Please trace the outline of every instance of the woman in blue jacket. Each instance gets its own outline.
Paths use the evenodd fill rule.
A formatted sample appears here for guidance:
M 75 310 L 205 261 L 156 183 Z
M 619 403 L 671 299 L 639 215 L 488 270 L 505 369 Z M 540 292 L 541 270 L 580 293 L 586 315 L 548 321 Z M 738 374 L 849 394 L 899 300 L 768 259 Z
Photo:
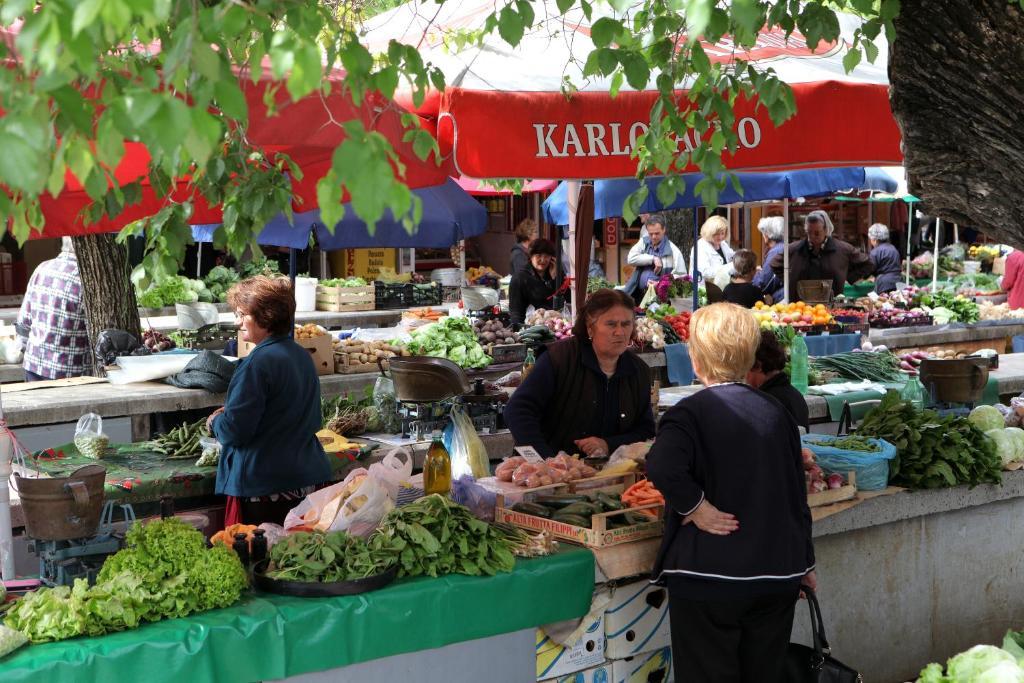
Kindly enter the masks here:
M 225 525 L 240 522 L 254 524 L 265 522 L 282 523 L 288 511 L 319 485 L 331 479 L 331 468 L 316 434 L 321 425 L 321 403 L 319 379 L 309 352 L 298 345 L 291 336 L 294 323 L 295 302 L 291 284 L 287 279 L 259 276 L 240 282 L 229 291 L 228 300 L 234 309 L 240 325 L 240 339 L 256 345 L 245 358 L 241 359 L 230 383 L 224 407 L 214 412 L 206 423 L 222 446 L 216 482 L 216 493 L 228 496 Z

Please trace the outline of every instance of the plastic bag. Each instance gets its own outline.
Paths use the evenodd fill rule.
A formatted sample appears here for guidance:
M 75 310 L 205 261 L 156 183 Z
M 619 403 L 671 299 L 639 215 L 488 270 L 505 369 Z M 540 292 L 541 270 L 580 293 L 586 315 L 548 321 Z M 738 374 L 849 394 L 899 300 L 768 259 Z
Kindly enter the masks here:
M 20 632 L 4 625 L 0 625 L 0 659 L 28 643 L 28 638 Z
M 287 537 L 289 535 L 285 528 L 280 525 L 272 523 L 263 523 L 258 526 L 258 528 L 264 530 L 264 535 L 266 539 L 268 549 L 282 539 Z
M 629 444 L 625 444 L 617 448 L 611 455 L 608 465 L 612 465 L 622 460 L 631 460 L 637 462 L 644 462 L 653 442 L 646 441 Z
M 397 502 L 399 488 L 407 484 L 412 475 L 413 465 L 413 458 L 411 452 L 405 448 L 397 448 L 392 450 L 377 463 L 371 464 L 368 471 L 370 476 L 382 482 L 392 500 Z
M 93 412 L 81 416 L 76 426 L 74 438 L 74 444 L 81 454 L 94 459 L 101 459 L 105 454 L 110 441 L 108 436 L 102 432 L 102 418 Z
M 376 378 L 373 395 L 374 405 L 379 415 L 380 430 L 385 433 L 393 434 L 401 432 L 401 419 L 398 412 L 398 403 L 395 397 L 395 391 L 392 379 L 383 375 Z
M 648 283 L 647 289 L 639 305 L 640 308 L 646 308 L 652 304 L 657 304 L 659 300 L 657 295 L 654 281 L 653 280 Z
M 375 530 L 384 516 L 395 507 L 395 501 L 390 497 L 387 486 L 380 480 L 372 477 L 366 469 L 358 468 L 349 473 L 344 481 L 314 492 L 308 496 L 297 506 L 288 512 L 284 525 L 285 529 L 303 528 L 324 531 L 347 531 L 350 535 L 367 536 Z
M 461 504 L 468 508 L 474 516 L 484 521 L 493 522 L 495 509 L 497 502 L 496 493 L 478 484 L 473 477 L 466 475 L 454 480 L 452 484 L 451 497 L 454 502 Z
M 849 471 L 855 471 L 857 489 L 866 491 L 881 490 L 888 486 L 889 462 L 898 454 L 895 446 L 882 439 L 869 439 L 881 447 L 881 451 L 876 453 L 844 450 L 820 445 L 814 442 L 834 441 L 837 437 L 813 433 L 801 437 L 802 446 L 813 451 L 818 465 L 827 473 L 837 473 L 845 475 Z
M 451 473 L 453 480 L 465 475 L 470 475 L 476 478 L 482 478 L 490 475 L 489 460 L 485 446 L 476 431 L 475 427 L 463 408 L 456 405 L 451 408 L 449 424 L 445 427 L 443 437 L 445 446 L 449 453 L 451 461 Z
M 149 355 L 150 351 L 133 335 L 123 330 L 111 329 L 105 329 L 99 333 L 94 351 L 97 360 L 102 366 L 112 365 L 117 357 L 133 355 Z

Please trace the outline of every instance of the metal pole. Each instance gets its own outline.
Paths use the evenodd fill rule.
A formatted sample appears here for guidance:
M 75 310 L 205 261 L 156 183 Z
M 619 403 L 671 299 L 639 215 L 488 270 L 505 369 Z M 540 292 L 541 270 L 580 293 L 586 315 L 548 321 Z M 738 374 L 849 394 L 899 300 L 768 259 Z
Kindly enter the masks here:
M 958 225 L 954 223 L 954 237 L 953 244 L 958 244 L 959 242 Z
M 937 292 L 938 267 L 939 257 L 939 252 L 941 237 L 941 219 L 937 218 L 934 239 L 935 243 L 934 247 L 933 268 L 933 274 L 932 291 L 933 293 Z
M 569 271 L 566 275 L 571 278 L 575 277 L 576 261 L 575 257 L 576 241 L 576 222 L 581 186 L 581 180 L 569 180 L 567 184 L 568 226 L 569 236 Z M 571 316 L 574 321 L 577 315 L 577 309 L 580 303 L 577 299 L 575 285 L 571 289 Z
M 789 285 L 790 281 L 789 246 L 790 221 L 789 212 L 789 199 L 784 197 L 783 202 L 784 222 L 785 226 L 784 233 L 785 237 L 783 257 L 784 267 L 784 297 L 783 302 L 788 304 L 790 294 Z
M 298 267 L 297 254 L 293 248 L 289 248 L 289 276 L 294 290 Z
M 202 248 L 203 244 L 201 241 L 197 243 L 197 259 L 196 278 L 201 280 L 201 268 Z
M 699 276 L 698 265 L 698 242 L 699 238 L 698 217 L 698 207 L 693 207 L 693 247 L 692 270 L 692 305 L 695 312 L 699 307 L 699 284 L 698 280 Z
M 907 264 L 906 269 L 906 285 L 909 286 L 911 281 L 911 253 L 912 245 L 911 240 L 912 236 L 913 222 L 915 210 L 912 204 L 910 206 L 910 216 L 908 221 L 907 234 L 907 241 L 906 260 Z

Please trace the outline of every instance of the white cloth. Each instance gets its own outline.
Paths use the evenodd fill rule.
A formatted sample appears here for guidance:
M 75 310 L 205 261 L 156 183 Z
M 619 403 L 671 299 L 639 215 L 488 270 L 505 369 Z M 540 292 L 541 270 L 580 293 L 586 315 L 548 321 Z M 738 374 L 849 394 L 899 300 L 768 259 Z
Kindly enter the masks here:
M 644 253 L 645 249 L 645 241 L 641 238 L 630 250 L 627 257 L 627 264 L 641 268 L 651 266 L 654 261 L 654 256 Z M 686 261 L 681 251 L 675 244 L 670 241 L 669 244 L 672 255 L 672 274 L 678 276 L 682 276 L 687 274 L 687 270 Z
M 731 262 L 734 251 L 725 240 L 721 244 L 721 249 L 725 257 L 724 261 L 711 244 L 703 239 L 698 239 L 696 244 L 697 258 L 696 266 L 705 281 L 715 282 L 718 271 L 724 266 L 729 266 L 725 269 L 728 274 L 731 270 Z M 690 261 L 693 265 L 694 254 L 692 248 Z

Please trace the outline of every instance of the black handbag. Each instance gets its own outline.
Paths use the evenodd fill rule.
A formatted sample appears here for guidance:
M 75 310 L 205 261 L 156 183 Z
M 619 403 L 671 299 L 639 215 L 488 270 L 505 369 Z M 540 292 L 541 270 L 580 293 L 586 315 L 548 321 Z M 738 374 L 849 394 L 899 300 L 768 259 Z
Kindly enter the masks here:
M 790 683 L 863 683 L 863 678 L 858 672 L 831 657 L 829 644 L 825 634 L 819 603 L 814 593 L 806 586 L 801 586 L 809 606 L 813 645 L 809 647 L 798 643 L 790 643 L 787 651 L 785 673 L 785 682 Z

